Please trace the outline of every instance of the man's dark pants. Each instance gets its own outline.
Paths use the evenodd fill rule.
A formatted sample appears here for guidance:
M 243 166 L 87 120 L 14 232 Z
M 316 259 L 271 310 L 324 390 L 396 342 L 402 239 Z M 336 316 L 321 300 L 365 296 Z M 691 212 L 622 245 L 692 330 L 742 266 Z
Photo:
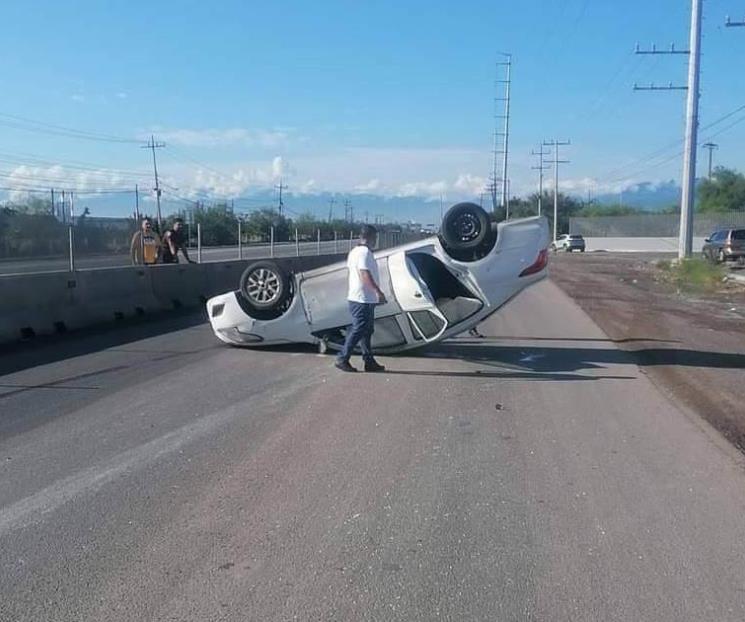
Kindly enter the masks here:
M 364 303 L 349 301 L 348 303 L 350 312 L 352 316 L 352 324 L 347 333 L 344 347 L 336 359 L 340 362 L 348 362 L 356 345 L 359 343 L 363 359 L 366 363 L 374 360 L 371 348 L 371 340 L 374 330 L 374 316 L 375 304 L 371 303 Z

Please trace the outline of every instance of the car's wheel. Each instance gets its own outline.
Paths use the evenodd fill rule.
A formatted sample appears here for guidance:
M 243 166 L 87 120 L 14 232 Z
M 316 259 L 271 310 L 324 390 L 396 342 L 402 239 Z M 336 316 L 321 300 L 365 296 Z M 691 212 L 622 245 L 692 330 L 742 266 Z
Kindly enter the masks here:
M 241 276 L 240 283 L 240 292 L 249 304 L 256 309 L 262 311 L 280 309 L 287 301 L 291 293 L 289 278 L 288 274 L 275 262 L 267 261 L 258 261 L 248 266 Z
M 491 228 L 488 214 L 478 205 L 471 203 L 459 203 L 450 208 L 444 218 L 442 224 L 441 235 L 448 247 L 457 250 L 473 249 L 479 247 L 489 239 L 491 232 Z
M 586 252 L 585 251 L 585 248 L 581 248 L 580 251 L 582 253 Z

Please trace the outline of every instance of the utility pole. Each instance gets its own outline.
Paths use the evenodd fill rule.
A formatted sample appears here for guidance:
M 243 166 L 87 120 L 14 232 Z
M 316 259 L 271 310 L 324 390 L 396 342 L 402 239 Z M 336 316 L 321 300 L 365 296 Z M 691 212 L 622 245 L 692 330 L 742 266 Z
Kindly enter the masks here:
M 274 187 L 279 190 L 278 199 L 278 212 L 279 216 L 282 216 L 284 206 L 283 201 L 282 195 L 283 189 L 287 189 L 287 186 L 283 184 L 281 177 L 280 179 L 280 184 Z
M 544 151 L 544 144 L 542 141 L 539 145 L 539 151 L 532 150 L 531 155 L 540 157 L 538 166 L 530 167 L 534 170 L 539 170 L 539 186 L 537 212 L 539 217 L 542 215 L 543 182 L 544 176 L 544 171 L 550 169 L 550 166 L 546 165 L 546 161 L 544 160 L 544 156 L 551 155 L 551 150 Z
M 683 187 L 681 202 L 680 237 L 678 254 L 680 259 L 690 257 L 692 253 L 693 235 L 693 218 L 695 191 L 698 121 L 700 66 L 701 26 L 702 12 L 702 0 L 692 0 L 689 64 L 684 161 L 683 179 L 682 183 Z
M 495 213 L 498 207 L 507 208 L 507 186 L 510 112 L 511 72 L 512 60 L 511 54 L 503 54 L 505 61 L 496 63 L 497 75 L 495 82 L 494 115 L 495 125 L 493 141 L 493 153 L 492 170 L 490 176 L 490 183 L 487 187 L 492 197 L 492 208 Z M 504 106 L 503 112 L 499 114 L 498 107 L 500 103 Z
M 139 222 L 140 218 L 139 201 L 139 195 L 138 184 L 136 184 L 135 187 L 135 200 L 136 198 L 135 207 L 135 219 Z
M 708 156 L 708 179 L 710 180 L 712 179 L 713 165 L 713 151 L 718 149 L 719 145 L 715 143 L 711 142 L 706 143 L 701 146 L 709 151 Z
M 152 153 L 155 186 L 154 190 L 156 195 L 157 211 L 157 218 L 159 231 L 157 232 L 161 235 L 163 235 L 161 205 L 161 191 L 159 185 L 156 156 L 155 150 L 159 148 L 165 148 L 165 142 L 156 142 L 152 134 L 151 137 L 147 144 L 142 146 L 142 148 L 150 149 Z
M 557 240 L 558 224 L 558 196 L 559 174 L 559 164 L 565 164 L 569 163 L 569 160 L 561 160 L 559 156 L 559 147 L 570 145 L 570 141 L 558 141 L 555 139 L 549 142 L 544 141 L 543 145 L 552 147 L 553 151 L 553 159 L 547 163 L 554 165 L 554 189 L 553 194 L 554 202 L 553 225 L 553 240 Z
M 634 91 L 687 91 L 684 158 L 683 162 L 679 244 L 678 255 L 681 260 L 690 256 L 692 252 L 693 230 L 692 226 L 695 195 L 696 165 L 698 130 L 698 110 L 700 95 L 699 83 L 700 79 L 700 63 L 702 0 L 692 0 L 689 50 L 678 50 L 672 44 L 668 50 L 659 50 L 654 46 L 649 50 L 641 50 L 637 44 L 636 54 L 670 54 L 689 55 L 687 85 L 676 85 L 658 86 L 654 84 L 644 87 L 634 86 Z
M 329 212 L 328 219 L 329 223 L 332 222 L 333 218 L 333 207 L 335 203 L 336 202 L 334 198 L 329 199 Z
M 54 190 L 53 188 L 50 189 L 51 193 L 51 213 L 56 219 L 57 215 L 55 201 L 55 197 Z
M 441 192 L 440 197 L 440 222 L 442 222 L 444 217 L 443 200 L 443 196 Z

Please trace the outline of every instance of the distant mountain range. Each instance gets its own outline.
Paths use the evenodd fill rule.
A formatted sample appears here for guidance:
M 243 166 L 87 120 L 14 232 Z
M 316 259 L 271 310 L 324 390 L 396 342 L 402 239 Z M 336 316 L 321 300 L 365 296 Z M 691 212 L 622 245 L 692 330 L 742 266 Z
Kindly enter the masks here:
M 345 201 L 349 201 L 356 220 L 392 222 L 417 222 L 423 225 L 440 223 L 440 201 L 421 196 L 391 197 L 369 193 L 349 194 L 323 192 L 310 194 L 297 194 L 287 193 L 284 197 L 284 207 L 289 218 L 309 212 L 320 218 L 328 218 L 330 208 L 335 219 L 345 219 Z M 624 190 L 622 194 L 605 193 L 592 198 L 595 202 L 605 204 L 618 204 L 621 200 L 624 205 L 654 212 L 679 202 L 680 188 L 674 181 L 664 182 L 643 182 Z M 88 206 L 92 216 L 130 216 L 134 209 L 134 198 L 110 197 L 81 197 L 75 207 L 80 210 Z M 238 214 L 265 207 L 277 208 L 277 196 L 271 191 L 257 191 L 249 196 L 236 200 L 234 209 Z M 164 192 L 162 206 L 164 216 L 195 205 L 182 199 L 178 201 Z M 154 215 L 155 210 L 154 200 L 141 198 L 140 208 L 143 213 Z M 442 208 L 446 211 L 452 202 L 446 200 Z M 214 201 L 206 198 L 205 203 L 209 205 Z M 587 196 L 578 196 L 579 199 L 586 200 Z
M 626 189 L 622 193 L 610 194 L 604 194 L 594 197 L 595 201 L 602 204 L 619 204 L 621 201 L 623 205 L 637 208 L 652 212 L 661 210 L 671 205 L 679 203 L 681 190 L 680 186 L 674 181 L 666 182 L 644 182 Z

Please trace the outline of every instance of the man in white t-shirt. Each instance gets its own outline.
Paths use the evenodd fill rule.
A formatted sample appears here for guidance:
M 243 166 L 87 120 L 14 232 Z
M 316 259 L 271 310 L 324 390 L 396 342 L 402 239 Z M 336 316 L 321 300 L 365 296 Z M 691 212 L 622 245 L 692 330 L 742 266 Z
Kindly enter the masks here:
M 374 330 L 374 310 L 376 305 L 387 303 L 386 298 L 379 286 L 379 274 L 377 262 L 371 249 L 375 247 L 377 240 L 377 231 L 372 225 L 363 225 L 360 234 L 360 244 L 349 252 L 347 263 L 349 272 L 348 301 L 349 309 L 352 316 L 352 325 L 348 328 L 344 346 L 337 358 L 335 366 L 342 371 L 349 372 L 358 371 L 348 362 L 355 347 L 359 342 L 366 372 L 384 372 L 384 367 L 375 361 L 371 348 L 371 340 Z

